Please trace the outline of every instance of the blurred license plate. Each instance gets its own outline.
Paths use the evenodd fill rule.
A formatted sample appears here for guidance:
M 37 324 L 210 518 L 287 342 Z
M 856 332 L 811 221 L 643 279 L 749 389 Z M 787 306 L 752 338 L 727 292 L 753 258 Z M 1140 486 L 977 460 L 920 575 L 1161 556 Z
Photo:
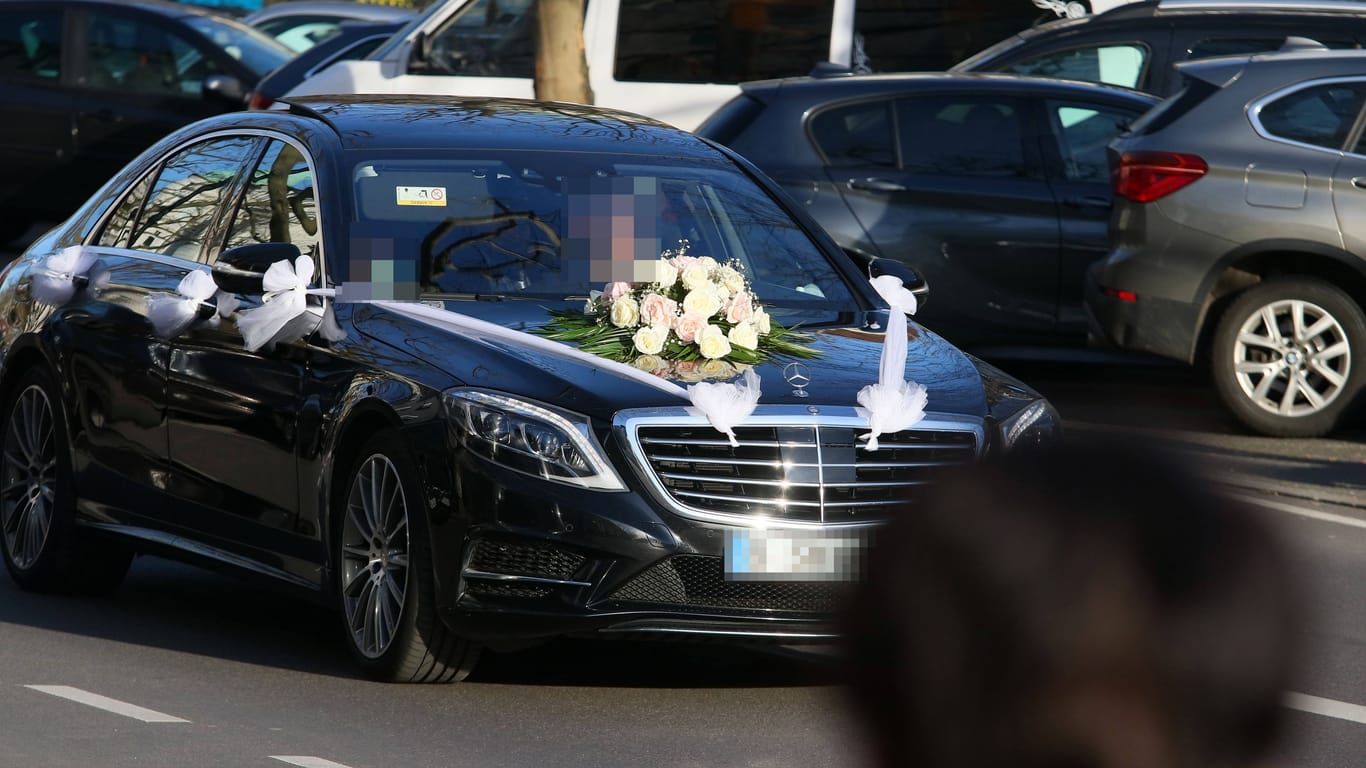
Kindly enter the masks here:
M 743 530 L 727 530 L 725 544 L 725 579 L 731 581 L 856 581 L 860 578 L 862 557 L 866 549 L 866 533 L 856 530 L 819 531 L 801 530 Z

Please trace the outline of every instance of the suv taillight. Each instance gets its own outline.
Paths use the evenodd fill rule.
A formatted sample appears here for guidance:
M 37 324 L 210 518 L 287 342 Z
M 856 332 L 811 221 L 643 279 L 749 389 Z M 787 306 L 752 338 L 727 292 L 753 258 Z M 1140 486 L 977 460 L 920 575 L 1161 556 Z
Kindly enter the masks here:
M 1142 203 L 1152 202 L 1168 195 L 1199 179 L 1209 170 L 1206 162 L 1197 155 L 1168 152 L 1138 151 L 1122 153 L 1114 175 L 1114 195 Z

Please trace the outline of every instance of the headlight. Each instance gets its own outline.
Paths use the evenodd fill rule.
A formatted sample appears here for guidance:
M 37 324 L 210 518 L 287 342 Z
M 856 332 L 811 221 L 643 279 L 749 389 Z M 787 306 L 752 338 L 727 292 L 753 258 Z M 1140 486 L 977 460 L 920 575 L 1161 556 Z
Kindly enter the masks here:
M 625 486 L 607 461 L 585 417 L 566 411 L 504 395 L 478 390 L 458 388 L 443 392 L 443 402 L 463 445 L 472 452 L 505 467 L 549 480 L 591 489 L 616 491 L 625 490 Z
M 1061 438 L 1062 433 L 1061 422 L 1056 410 L 1045 400 L 1036 400 L 1001 422 L 999 427 L 1004 450 L 1008 451 L 1041 447 L 1057 443 Z

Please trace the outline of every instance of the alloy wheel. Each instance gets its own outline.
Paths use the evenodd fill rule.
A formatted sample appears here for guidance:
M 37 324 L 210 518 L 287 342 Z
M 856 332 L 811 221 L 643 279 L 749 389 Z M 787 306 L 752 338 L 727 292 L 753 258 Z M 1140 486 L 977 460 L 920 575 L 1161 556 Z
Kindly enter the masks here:
M 1270 302 L 1248 316 L 1239 329 L 1233 349 L 1234 372 L 1239 386 L 1250 401 L 1263 410 L 1282 416 L 1304 416 L 1320 412 L 1338 397 L 1349 380 L 1351 369 L 1351 349 L 1345 329 L 1340 321 L 1319 305 L 1298 298 Z
M 394 464 L 382 454 L 374 454 L 364 462 L 353 479 L 343 520 L 341 584 L 347 623 L 355 647 L 364 657 L 376 659 L 386 652 L 398 632 L 408 586 L 409 558 L 408 511 L 400 477 Z
M 0 472 L 0 528 L 3 532 L 5 547 L 13 565 L 21 570 L 31 568 L 41 556 L 52 526 L 58 470 L 52 406 L 41 386 L 31 385 L 16 398 L 3 443 L 3 468 Z

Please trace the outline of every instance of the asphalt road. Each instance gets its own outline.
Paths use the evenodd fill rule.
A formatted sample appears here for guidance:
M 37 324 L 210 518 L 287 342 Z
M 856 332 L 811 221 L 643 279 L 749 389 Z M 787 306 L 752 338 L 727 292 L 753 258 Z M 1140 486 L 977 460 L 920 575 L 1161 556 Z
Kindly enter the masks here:
M 517 767 L 864 766 L 860 735 L 833 665 L 721 647 L 568 640 L 517 654 L 487 655 L 470 680 L 455 686 L 384 686 L 357 678 L 340 638 L 335 614 L 214 574 L 151 558 L 139 558 L 122 590 L 106 599 L 29 595 L 0 575 L 0 768 L 106 766 L 302 766 L 309 768 Z M 1183 455 L 1229 491 L 1251 499 L 1279 523 L 1298 556 L 1306 597 L 1306 646 L 1297 680 L 1287 695 L 1288 727 L 1274 764 L 1286 768 L 1356 768 L 1366 762 L 1366 550 L 1366 425 L 1355 425 L 1333 439 L 1286 441 L 1249 436 L 1224 414 L 1201 377 L 1177 366 L 1000 363 L 1053 399 L 1070 431 L 1121 441 L 1140 433 Z

